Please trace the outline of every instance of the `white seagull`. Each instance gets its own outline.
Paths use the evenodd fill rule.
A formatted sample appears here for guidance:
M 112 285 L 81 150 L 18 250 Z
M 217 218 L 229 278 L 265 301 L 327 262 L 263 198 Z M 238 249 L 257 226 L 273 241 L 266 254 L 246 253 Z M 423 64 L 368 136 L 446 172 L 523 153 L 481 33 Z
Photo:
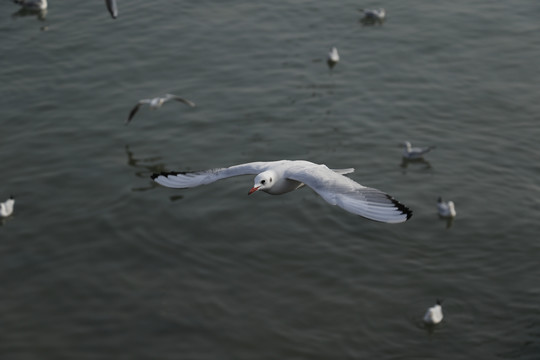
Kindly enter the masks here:
M 441 217 L 452 218 L 456 216 L 456 212 L 455 207 L 453 201 L 444 202 L 440 196 L 438 199 L 437 208 L 438 206 L 438 212 Z
M 105 1 L 107 8 L 111 15 L 113 19 L 116 19 L 118 16 L 118 10 L 116 0 L 105 0 Z
M 0 217 L 6 217 L 10 216 L 13 212 L 15 200 L 14 200 L 13 196 L 10 196 L 10 198 L 4 202 L 0 203 Z
M 332 48 L 328 54 L 327 61 L 329 67 L 332 68 L 339 62 L 340 58 L 336 47 L 332 47 Z
M 332 170 L 325 166 L 302 160 L 282 160 L 269 162 L 254 162 L 228 167 L 195 172 L 164 172 L 152 175 L 152 179 L 163 186 L 174 188 L 190 188 L 211 183 L 221 179 L 242 175 L 256 175 L 254 185 L 248 193 L 248 195 L 260 190 L 273 195 L 280 195 L 294 190 L 306 185 L 312 189 L 330 204 L 339 206 L 345 210 L 372 220 L 389 223 L 399 223 L 407 221 L 412 215 L 412 211 L 389 195 L 376 189 L 363 186 L 343 175 L 354 172 L 353 168 Z
M 20 5 L 25 9 L 30 10 L 43 10 L 47 9 L 48 3 L 47 5 L 47 0 L 14 0 L 14 2 Z
M 428 309 L 424 316 L 423 320 L 426 324 L 433 325 L 440 323 L 443 319 L 442 305 L 441 307 L 442 302 L 441 300 L 437 299 L 435 305 L 429 308 Z
M 127 120 L 126 121 L 126 126 L 130 122 L 136 113 L 143 104 L 149 104 L 151 109 L 155 109 L 159 108 L 166 102 L 171 100 L 175 100 L 186 104 L 194 108 L 195 103 L 181 97 L 171 94 L 166 94 L 165 97 L 158 97 L 150 99 L 141 99 L 135 106 L 131 111 Z
M 423 155 L 435 148 L 436 147 L 432 146 L 422 148 L 416 147 L 412 147 L 410 142 L 405 140 L 404 145 L 403 158 L 412 160 L 415 159 L 419 159 L 423 157 Z
M 381 22 L 385 19 L 386 13 L 384 8 L 381 8 L 377 9 L 360 9 L 364 14 L 364 20 L 373 21 L 377 21 Z

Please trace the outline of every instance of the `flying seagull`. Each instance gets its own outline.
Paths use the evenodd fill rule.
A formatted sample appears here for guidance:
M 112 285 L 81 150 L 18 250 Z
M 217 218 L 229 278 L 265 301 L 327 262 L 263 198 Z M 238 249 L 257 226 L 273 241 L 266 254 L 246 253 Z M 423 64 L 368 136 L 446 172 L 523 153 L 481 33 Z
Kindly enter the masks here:
M 116 19 L 118 16 L 118 10 L 116 0 L 105 0 L 105 1 L 107 8 L 111 15 L 113 19 Z
M 333 170 L 325 166 L 302 160 L 282 160 L 269 162 L 254 162 L 237 165 L 226 168 L 220 168 L 194 172 L 164 172 L 152 175 L 152 179 L 163 186 L 174 188 L 190 188 L 208 184 L 218 180 L 241 175 L 256 175 L 254 185 L 248 193 L 248 195 L 260 190 L 273 195 L 280 195 L 297 189 L 305 185 L 309 187 L 329 203 L 340 207 L 350 212 L 372 220 L 388 223 L 399 223 L 407 221 L 412 215 L 412 211 L 389 195 L 379 190 L 363 186 L 343 175 L 354 172 L 353 168 Z
M 171 94 L 166 94 L 165 97 L 158 97 L 150 99 L 141 99 L 135 106 L 131 111 L 127 120 L 126 121 L 126 126 L 130 122 L 136 113 L 143 104 L 149 104 L 151 109 L 155 109 L 159 108 L 166 102 L 171 100 L 175 100 L 186 104 L 194 108 L 195 103 L 181 97 Z
M 25 9 L 30 10 L 43 10 L 47 9 L 48 3 L 47 5 L 47 0 L 14 0 L 14 2 L 20 5 Z

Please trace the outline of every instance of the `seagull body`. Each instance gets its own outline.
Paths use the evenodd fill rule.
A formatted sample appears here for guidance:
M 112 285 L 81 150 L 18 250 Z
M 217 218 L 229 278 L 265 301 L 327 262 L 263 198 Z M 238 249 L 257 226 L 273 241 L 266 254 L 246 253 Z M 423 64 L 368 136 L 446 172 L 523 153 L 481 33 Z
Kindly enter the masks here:
M 118 15 L 118 10 L 116 0 L 105 0 L 105 1 L 107 8 L 111 15 L 113 19 L 116 19 Z
M 20 5 L 25 9 L 32 10 L 43 10 L 47 9 L 48 3 L 47 5 L 47 0 L 14 0 L 14 2 Z
M 6 217 L 10 216 L 13 212 L 15 200 L 14 200 L 13 196 L 10 196 L 10 198 L 4 202 L 0 203 L 0 217 Z
M 332 48 L 329 53 L 327 58 L 327 62 L 329 67 L 332 68 L 339 62 L 340 58 L 336 47 L 332 47 Z
M 211 183 L 221 179 L 242 175 L 256 175 L 253 186 L 248 195 L 260 190 L 273 195 L 280 195 L 294 190 L 306 185 L 312 189 L 330 204 L 339 206 L 345 210 L 372 220 L 389 223 L 399 223 L 408 220 L 412 215 L 412 211 L 389 195 L 373 188 L 363 186 L 343 175 L 354 172 L 353 168 L 333 170 L 325 166 L 302 160 L 282 160 L 269 162 L 254 162 L 228 167 L 195 172 L 164 172 L 152 175 L 152 179 L 163 186 L 174 188 L 190 188 Z
M 193 107 L 196 105 L 194 103 L 188 100 L 178 96 L 171 94 L 166 94 L 165 97 L 158 97 L 150 99 L 141 99 L 135 106 L 131 111 L 127 120 L 126 121 L 126 126 L 130 122 L 136 113 L 143 104 L 148 104 L 151 109 L 157 109 L 161 107 L 165 102 L 172 100 L 178 101 L 190 106 Z
M 456 216 L 455 206 L 454 205 L 453 201 L 444 202 L 440 196 L 438 199 L 438 203 L 437 205 L 439 214 L 441 217 L 452 218 Z
M 442 303 L 439 299 L 437 299 L 436 304 L 428 309 L 424 316 L 423 320 L 426 324 L 433 325 L 440 323 L 443 320 Z
M 406 141 L 404 144 L 403 158 L 408 159 L 419 159 L 423 157 L 423 155 L 435 148 L 432 146 L 422 148 L 416 147 L 412 147 L 410 142 Z
M 385 19 L 386 13 L 384 8 L 380 8 L 378 9 L 361 9 L 361 10 L 364 14 L 364 19 L 370 21 L 377 21 L 381 22 Z

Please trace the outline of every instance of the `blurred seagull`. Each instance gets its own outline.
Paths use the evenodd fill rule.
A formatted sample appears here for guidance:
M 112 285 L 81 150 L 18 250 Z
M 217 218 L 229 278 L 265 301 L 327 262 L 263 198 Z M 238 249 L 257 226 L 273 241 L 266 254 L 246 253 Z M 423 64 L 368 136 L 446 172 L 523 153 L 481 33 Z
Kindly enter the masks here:
M 47 5 L 47 0 L 14 0 L 14 2 L 20 5 L 25 9 L 30 10 L 43 10 L 47 9 L 48 3 Z
M 384 8 L 381 8 L 377 9 L 360 9 L 361 12 L 363 12 L 364 16 L 363 20 L 366 21 L 377 22 L 381 22 L 385 19 L 386 13 Z
M 423 155 L 435 148 L 434 146 L 425 147 L 425 148 L 412 147 L 410 142 L 406 141 L 405 140 L 404 145 L 405 147 L 403 153 L 403 158 L 408 159 L 419 159 L 423 157 Z
M 455 206 L 454 205 L 453 201 L 444 202 L 440 196 L 438 199 L 438 205 L 437 203 L 439 215 L 442 217 L 448 218 L 452 218 L 456 216 Z
M 143 104 L 149 104 L 151 109 L 155 109 L 159 108 L 166 102 L 171 100 L 175 100 L 186 104 L 194 108 L 195 103 L 181 97 L 171 94 L 166 94 L 165 97 L 158 97 L 150 99 L 141 99 L 135 106 L 131 111 L 127 120 L 126 121 L 126 126 L 130 122 L 136 113 Z
M 327 61 L 329 67 L 332 68 L 339 62 L 340 58 L 336 47 L 332 47 L 332 48 L 328 54 Z
M 13 212 L 15 200 L 14 200 L 13 196 L 10 196 L 10 198 L 4 202 L 0 203 L 0 217 L 6 217 L 10 216 Z
M 105 0 L 105 1 L 107 8 L 111 15 L 113 19 L 116 19 L 118 16 L 118 10 L 116 0 Z
M 435 305 L 429 308 L 428 309 L 424 316 L 423 320 L 426 324 L 430 325 L 434 325 L 439 323 L 443 320 L 443 316 L 442 307 L 441 308 L 442 301 L 438 299 L 437 299 Z
M 151 175 L 154 181 L 164 186 L 172 188 L 190 188 L 212 183 L 218 180 L 241 175 L 255 175 L 254 185 L 248 193 L 248 195 L 260 190 L 273 195 L 280 195 L 297 189 L 305 185 L 309 187 L 329 203 L 340 207 L 347 211 L 372 220 L 388 223 L 399 223 L 407 221 L 412 215 L 412 211 L 389 195 L 376 189 L 363 186 L 343 175 L 354 172 L 353 168 L 333 170 L 324 165 L 301 160 L 282 160 L 267 162 L 254 162 L 228 167 L 195 172 L 165 172 Z M 256 221 L 264 221 L 264 216 L 256 218 Z

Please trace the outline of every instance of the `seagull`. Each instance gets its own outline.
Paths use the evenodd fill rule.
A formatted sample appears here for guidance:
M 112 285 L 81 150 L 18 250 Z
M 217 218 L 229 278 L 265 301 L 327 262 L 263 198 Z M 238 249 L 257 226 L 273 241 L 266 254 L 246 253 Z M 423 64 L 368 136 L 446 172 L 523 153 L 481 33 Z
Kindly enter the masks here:
M 360 9 L 364 14 L 364 20 L 369 21 L 376 21 L 381 22 L 385 19 L 386 13 L 384 8 L 381 8 L 377 9 Z
M 442 301 L 438 299 L 437 299 L 435 305 L 429 308 L 425 314 L 423 319 L 424 323 L 431 325 L 435 325 L 439 323 L 443 320 L 443 316 L 442 307 L 441 308 Z
M 435 148 L 434 146 L 431 146 L 423 148 L 412 147 L 410 142 L 406 141 L 405 140 L 404 145 L 405 147 L 403 153 L 403 158 L 412 160 L 415 159 L 419 159 L 423 157 L 423 155 Z
M 20 5 L 25 9 L 30 10 L 43 10 L 47 9 L 48 3 L 47 5 L 47 0 L 14 0 L 14 2 Z
M 452 218 L 456 216 L 455 206 L 454 205 L 453 201 L 444 202 L 440 196 L 438 199 L 438 203 L 437 205 L 439 214 L 441 217 Z
M 0 217 L 6 217 L 10 216 L 13 212 L 14 205 L 15 201 L 12 195 L 10 198 L 4 202 L 0 203 Z
M 375 221 L 390 223 L 399 223 L 407 221 L 412 215 L 412 211 L 389 195 L 379 190 L 363 186 L 343 175 L 354 172 L 354 168 L 342 169 L 330 169 L 326 166 L 302 160 L 282 160 L 267 162 L 253 162 L 227 167 L 194 172 L 164 172 L 150 176 L 154 181 L 164 186 L 172 188 L 190 188 L 208 184 L 221 179 L 242 175 L 256 175 L 253 187 L 249 190 L 248 195 L 258 191 L 262 191 L 274 195 L 280 195 L 297 189 L 305 185 L 309 187 L 329 203 L 340 207 L 347 211 Z
M 105 0 L 105 1 L 107 8 L 111 15 L 113 19 L 116 19 L 118 16 L 118 10 L 116 0 Z
M 329 67 L 332 68 L 339 62 L 340 58 L 336 47 L 332 47 L 332 48 L 328 54 L 327 61 Z
M 194 108 L 195 103 L 181 97 L 171 94 L 166 94 L 165 97 L 158 97 L 150 99 L 141 99 L 135 106 L 131 111 L 127 120 L 126 121 L 126 126 L 130 122 L 136 113 L 139 109 L 141 105 L 145 104 L 149 104 L 151 109 L 156 109 L 162 106 L 166 102 L 170 100 L 175 100 L 186 104 Z

